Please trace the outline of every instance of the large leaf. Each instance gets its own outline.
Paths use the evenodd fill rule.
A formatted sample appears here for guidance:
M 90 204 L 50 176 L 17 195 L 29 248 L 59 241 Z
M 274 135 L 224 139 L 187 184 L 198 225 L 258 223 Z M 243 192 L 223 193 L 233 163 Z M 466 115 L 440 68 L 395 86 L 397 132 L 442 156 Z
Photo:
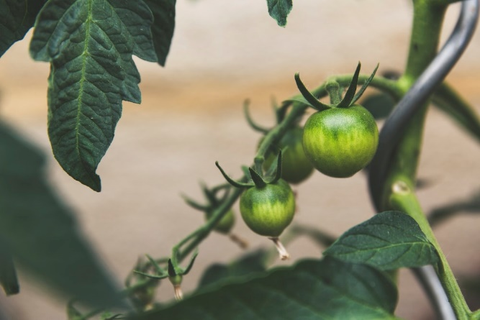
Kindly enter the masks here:
M 201 287 L 219 282 L 220 281 L 229 281 L 235 278 L 250 275 L 254 273 L 266 271 L 265 262 L 268 256 L 268 251 L 261 249 L 243 255 L 237 260 L 227 265 L 223 264 L 213 264 L 205 271 L 200 280 L 199 285 Z
M 397 300 L 397 294 L 396 287 L 384 273 L 366 265 L 345 263 L 335 259 L 328 258 L 321 261 L 306 260 L 293 267 L 275 269 L 246 282 L 239 281 L 222 287 L 215 291 L 210 288 L 179 303 L 161 310 L 155 310 L 138 317 L 143 320 L 156 320 L 163 319 L 188 320 L 195 319 L 264 320 L 269 319 L 282 320 L 347 319 L 365 320 L 386 319 L 394 319 L 393 313 Z
M 169 52 L 175 26 L 175 10 L 176 0 L 145 0 L 145 2 L 150 8 L 154 17 L 154 23 L 152 27 L 153 40 L 158 61 L 161 66 L 164 66 Z
M 405 267 L 419 267 L 424 265 L 437 263 L 439 258 L 435 248 L 428 240 L 414 219 L 401 212 L 391 211 L 387 211 L 378 214 L 365 222 L 358 225 L 345 232 L 335 243 L 324 252 L 325 255 L 329 255 L 350 262 L 365 263 L 382 270 L 390 270 Z
M 8 249 L 18 264 L 51 288 L 61 292 L 64 297 L 77 297 L 81 300 L 93 306 L 103 306 L 116 303 L 115 294 L 118 290 L 116 286 L 83 237 L 69 209 L 57 198 L 45 179 L 44 158 L 37 150 L 21 139 L 10 129 L 0 122 L 0 243 Z
M 291 0 L 267 0 L 268 11 L 270 16 L 276 20 L 278 25 L 281 26 L 285 26 L 287 22 L 287 17 L 291 10 L 293 5 Z
M 132 59 L 132 54 L 149 61 L 157 61 L 151 35 L 152 13 L 143 0 L 134 1 L 120 0 L 51 0 L 44 6 L 39 15 L 30 48 L 30 53 L 35 60 L 51 62 L 48 97 L 49 103 L 49 126 L 48 130 L 54 155 L 66 172 L 79 181 L 97 191 L 101 190 L 100 179 L 96 172 L 97 167 L 113 139 L 115 127 L 121 115 L 122 99 L 140 104 L 141 98 L 138 86 L 140 76 Z
M 23 39 L 28 30 L 33 26 L 38 13 L 46 1 L 47 0 L 0 0 L 0 57 L 17 41 Z

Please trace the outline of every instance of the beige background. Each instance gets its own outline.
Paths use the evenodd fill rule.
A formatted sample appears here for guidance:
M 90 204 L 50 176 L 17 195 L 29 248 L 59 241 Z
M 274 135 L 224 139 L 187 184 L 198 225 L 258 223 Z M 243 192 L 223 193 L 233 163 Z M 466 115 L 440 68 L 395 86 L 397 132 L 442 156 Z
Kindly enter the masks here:
M 82 227 L 99 254 L 115 275 L 123 280 L 139 255 L 146 253 L 156 256 L 168 256 L 171 246 L 203 222 L 202 215 L 186 206 L 178 195 L 182 192 L 200 198 L 197 180 L 202 179 L 212 185 L 223 180 L 213 163 L 218 160 L 229 173 L 240 175 L 239 165 L 250 163 L 259 136 L 248 128 L 243 118 L 241 106 L 245 98 L 252 99 L 252 113 L 259 123 L 273 125 L 269 102 L 271 95 L 282 101 L 297 92 L 292 75 L 298 71 L 309 88 L 318 85 L 329 75 L 353 71 L 358 61 L 362 61 L 364 71 L 368 72 L 380 61 L 382 70 L 392 69 L 401 70 L 404 64 L 411 17 L 410 1 L 401 0 L 304 0 L 295 2 L 287 28 L 281 28 L 268 16 L 265 1 L 243 0 L 211 0 L 193 1 L 179 0 L 177 8 L 177 25 L 167 68 L 137 60 L 142 77 L 143 105 L 124 104 L 124 114 L 118 126 L 115 139 L 97 172 L 102 176 L 103 191 L 97 194 L 68 177 L 52 158 L 46 132 L 46 98 L 48 63 L 34 63 L 28 56 L 28 40 L 15 45 L 0 61 L 1 117 L 11 122 L 28 137 L 40 145 L 50 157 L 49 171 L 52 184 L 75 210 Z M 435 183 L 418 193 L 426 210 L 471 196 L 480 186 L 478 160 L 480 156 L 478 144 L 438 111 L 431 110 L 427 124 L 420 176 Z M 360 174 L 346 180 L 331 179 L 318 173 L 298 188 L 299 222 L 316 225 L 337 235 L 354 225 L 369 218 L 374 213 L 369 201 L 364 177 Z M 461 216 L 435 230 L 456 274 L 479 272 L 480 258 L 477 252 L 479 217 Z M 26 275 L 21 274 L 22 293 L 9 298 L 0 297 L 2 307 L 14 320 L 65 319 L 65 303 L 61 298 L 49 296 Z M 479 75 L 480 37 L 478 33 L 465 55 L 449 78 L 450 82 L 476 106 L 480 105 Z M 235 245 L 218 235 L 213 235 L 200 247 L 200 255 L 192 272 L 184 281 L 185 291 L 193 289 L 202 271 L 213 262 L 228 261 L 242 253 Z M 430 307 L 409 272 L 401 273 L 398 315 L 407 319 L 432 319 Z M 320 250 L 307 241 L 301 240 L 290 245 L 293 262 L 299 258 L 319 256 Z M 238 220 L 235 232 L 248 239 L 253 247 L 271 245 L 267 240 L 256 236 Z M 172 297 L 171 288 L 165 284 L 159 288 L 159 299 Z M 458 6 L 449 12 L 445 35 L 451 28 L 457 13 Z

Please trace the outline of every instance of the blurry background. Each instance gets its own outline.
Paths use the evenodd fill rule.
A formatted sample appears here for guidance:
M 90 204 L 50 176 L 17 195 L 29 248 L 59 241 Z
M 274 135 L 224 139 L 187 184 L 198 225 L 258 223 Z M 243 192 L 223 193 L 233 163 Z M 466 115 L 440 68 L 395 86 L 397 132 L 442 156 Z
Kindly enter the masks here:
M 97 194 L 66 175 L 52 157 L 46 129 L 48 64 L 32 62 L 28 54 L 29 34 L 24 41 L 14 45 L 0 60 L 0 115 L 41 147 L 49 157 L 49 171 L 52 184 L 75 211 L 81 226 L 113 274 L 122 281 L 134 264 L 138 256 L 148 253 L 156 257 L 168 255 L 172 246 L 203 222 L 203 215 L 185 205 L 179 194 L 184 193 L 201 200 L 198 181 L 203 180 L 212 185 L 223 181 L 214 163 L 217 159 L 232 176 L 240 176 L 240 165 L 250 164 L 260 136 L 249 128 L 243 118 L 242 102 L 250 97 L 253 117 L 262 125 L 273 125 L 270 103 L 272 95 L 280 101 L 298 92 L 292 76 L 299 71 L 308 88 L 318 86 L 328 75 L 353 72 L 358 61 L 362 62 L 363 72 L 370 73 L 379 61 L 381 70 L 402 70 L 406 57 L 411 19 L 410 0 L 343 0 L 339 1 L 305 0 L 295 3 L 286 28 L 280 28 L 268 15 L 265 1 L 243 0 L 178 0 L 175 35 L 166 68 L 136 59 L 142 78 L 141 86 L 143 101 L 141 105 L 125 103 L 123 116 L 118 125 L 115 139 L 98 169 L 104 190 Z M 442 113 L 432 108 L 427 123 L 419 176 L 433 183 L 418 193 L 426 211 L 456 201 L 466 200 L 480 190 L 480 150 L 476 141 L 462 131 Z M 333 179 L 317 173 L 298 188 L 299 222 L 318 226 L 336 235 L 371 217 L 374 212 L 369 202 L 364 174 L 345 180 Z M 455 273 L 461 275 L 480 273 L 480 258 L 473 244 L 480 241 L 479 216 L 461 215 L 449 223 L 440 225 L 436 232 Z M 21 273 L 21 295 L 6 298 L 0 294 L 0 307 L 15 320 L 48 319 L 65 319 L 65 301 L 58 297 L 49 296 L 26 275 Z M 477 33 L 462 59 L 447 80 L 475 106 L 480 106 L 480 34 Z M 241 254 L 240 249 L 224 237 L 213 233 L 200 247 L 200 254 L 192 272 L 184 281 L 185 292 L 195 288 L 198 278 L 208 265 L 215 262 L 227 262 Z M 409 271 L 401 271 L 398 316 L 408 319 L 434 319 L 428 303 Z M 290 245 L 291 263 L 300 257 L 319 257 L 321 250 L 304 239 Z M 234 232 L 248 239 L 252 247 L 271 246 L 269 241 L 254 234 L 246 228 L 238 215 Z M 457 17 L 458 6 L 454 6 L 449 12 L 444 34 L 448 35 Z M 165 300 L 174 296 L 170 284 L 159 287 L 159 298 Z

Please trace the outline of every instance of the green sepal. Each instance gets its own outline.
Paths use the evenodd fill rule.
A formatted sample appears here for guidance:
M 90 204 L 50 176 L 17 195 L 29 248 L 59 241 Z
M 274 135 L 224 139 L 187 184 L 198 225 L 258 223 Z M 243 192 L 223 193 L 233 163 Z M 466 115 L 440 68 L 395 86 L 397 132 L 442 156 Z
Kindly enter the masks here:
M 297 72 L 295 75 L 295 80 L 298 88 L 302 95 L 306 100 L 308 102 L 307 104 L 311 105 L 313 108 L 319 111 L 328 110 L 330 107 L 329 106 L 320 102 L 317 98 L 313 96 L 310 92 L 305 86 L 301 80 L 299 75 Z M 297 98 L 292 98 L 295 99 Z
M 136 274 L 144 276 L 152 279 L 159 280 L 164 279 L 170 276 L 166 275 L 157 275 L 151 274 L 136 270 L 132 271 Z
M 169 258 L 168 263 L 168 277 L 171 278 L 172 278 L 178 275 L 181 275 L 182 271 L 179 267 L 174 265 L 171 258 L 170 260 Z
M 253 187 L 254 185 L 250 183 L 244 183 L 233 180 L 231 177 L 229 177 L 221 167 L 218 162 L 217 160 L 215 163 L 218 168 L 226 180 L 233 186 L 239 188 L 246 188 Z
M 250 99 L 246 99 L 243 106 L 245 118 L 246 118 L 247 122 L 252 129 L 258 132 L 260 132 L 264 134 L 266 134 L 270 131 L 267 129 L 262 127 L 255 123 L 251 117 L 249 110 Z
M 209 207 L 200 204 L 195 201 L 187 196 L 183 194 L 181 194 L 181 196 L 186 203 L 191 207 L 198 210 L 202 211 L 206 211 L 208 208 Z
M 282 170 L 282 153 L 287 149 L 285 148 L 284 150 L 280 149 L 280 150 L 277 157 L 276 168 L 275 175 L 272 181 L 268 182 L 271 183 L 275 183 L 281 178 Z
M 146 256 L 149 261 L 152 265 L 157 273 L 160 275 L 167 275 L 167 272 L 162 268 L 159 265 L 150 255 L 146 254 Z
M 217 200 L 214 194 L 203 181 L 200 181 L 200 184 L 202 191 L 210 204 L 214 206 L 217 204 Z
M 250 174 L 252 179 L 254 183 L 256 188 L 262 188 L 266 186 L 267 184 L 259 174 L 253 168 L 249 168 Z
M 185 269 L 182 274 L 185 275 L 187 275 L 190 271 L 191 270 L 196 259 L 198 255 L 198 248 L 197 248 L 192 255 L 192 256 L 189 263 Z
M 366 89 L 369 85 L 373 79 L 379 67 L 379 65 L 378 63 L 374 70 L 370 76 L 365 82 L 361 88 L 357 93 L 350 104 L 351 105 L 353 105 L 363 94 Z
M 347 108 L 351 105 L 353 100 L 355 96 L 356 91 L 358 82 L 358 79 L 361 67 L 361 63 L 359 62 L 356 69 L 349 86 L 345 95 L 341 102 L 336 106 L 339 108 Z

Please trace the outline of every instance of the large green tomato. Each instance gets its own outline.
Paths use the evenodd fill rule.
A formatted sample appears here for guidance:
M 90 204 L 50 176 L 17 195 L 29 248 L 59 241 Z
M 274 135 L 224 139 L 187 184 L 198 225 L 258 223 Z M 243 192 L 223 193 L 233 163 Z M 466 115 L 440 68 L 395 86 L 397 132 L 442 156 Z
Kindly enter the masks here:
M 354 105 L 347 108 L 333 108 L 315 113 L 309 117 L 304 127 L 303 142 L 304 151 L 316 169 L 321 172 L 329 176 L 342 178 L 351 176 L 366 166 L 372 159 L 375 154 L 378 143 L 378 128 L 372 115 L 366 109 L 359 105 Z
M 279 144 L 279 148 L 286 149 L 282 157 L 282 179 L 290 183 L 296 184 L 301 182 L 310 176 L 314 169 L 313 166 L 305 154 L 302 143 L 303 129 L 297 126 L 287 131 L 280 141 Z M 264 163 L 264 169 L 267 170 L 272 163 L 277 158 L 270 152 Z
M 268 184 L 262 188 L 252 187 L 245 190 L 240 199 L 240 209 L 242 217 L 251 230 L 260 235 L 277 238 L 291 222 L 294 216 L 295 210 L 295 197 L 288 183 L 281 179 L 274 183 Z

